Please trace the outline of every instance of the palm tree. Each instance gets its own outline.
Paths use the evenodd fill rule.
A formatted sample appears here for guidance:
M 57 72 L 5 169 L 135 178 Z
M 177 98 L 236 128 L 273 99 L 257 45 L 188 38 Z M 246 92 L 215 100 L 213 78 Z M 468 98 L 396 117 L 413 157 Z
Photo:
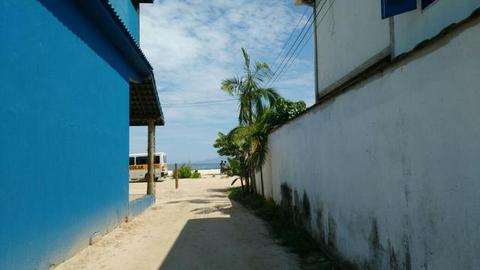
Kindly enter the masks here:
M 253 168 L 254 171 L 260 171 L 261 189 L 261 193 L 264 197 L 264 190 L 263 167 L 267 156 L 268 150 L 268 136 L 270 132 L 270 128 L 269 124 L 266 120 L 266 115 L 267 114 L 263 113 L 256 122 L 250 132 L 250 142 L 251 152 L 249 160 L 249 167 Z
M 249 166 L 260 172 L 261 186 L 261 193 L 264 197 L 263 166 L 267 157 L 268 151 L 268 137 L 273 129 L 304 111 L 306 108 L 305 102 L 292 102 L 279 97 L 275 102 L 274 106 L 271 107 L 259 114 L 254 124 L 250 126 L 249 135 L 249 143 L 251 151 L 249 161 Z
M 232 96 L 238 97 L 239 103 L 239 114 L 238 119 L 240 127 L 248 127 L 249 134 L 255 134 L 251 131 L 257 128 L 253 126 L 257 120 L 264 112 L 268 108 L 275 104 L 276 100 L 279 98 L 279 94 L 272 88 L 266 88 L 261 86 L 265 81 L 271 77 L 272 73 L 268 65 L 263 62 L 256 62 L 252 67 L 250 58 L 245 48 L 242 48 L 244 60 L 244 75 L 240 77 L 236 77 L 222 81 L 222 90 Z M 246 152 L 243 156 L 245 164 L 248 169 L 252 189 L 256 190 L 255 179 L 255 171 L 258 167 L 258 163 L 263 161 L 262 155 L 257 155 L 257 149 L 261 149 L 264 145 L 263 142 L 251 136 L 246 136 L 250 139 L 244 145 L 248 147 Z M 248 179 L 245 180 L 248 184 Z
M 242 51 L 244 59 L 244 67 L 245 75 L 240 77 L 236 77 L 222 81 L 222 90 L 229 94 L 229 95 L 238 97 L 239 101 L 239 115 L 238 119 L 240 125 L 252 125 L 256 119 L 258 115 L 261 115 L 265 109 L 274 104 L 279 96 L 277 92 L 272 88 L 265 88 L 260 85 L 273 75 L 267 63 L 259 62 L 255 62 L 252 70 L 250 58 L 244 47 Z

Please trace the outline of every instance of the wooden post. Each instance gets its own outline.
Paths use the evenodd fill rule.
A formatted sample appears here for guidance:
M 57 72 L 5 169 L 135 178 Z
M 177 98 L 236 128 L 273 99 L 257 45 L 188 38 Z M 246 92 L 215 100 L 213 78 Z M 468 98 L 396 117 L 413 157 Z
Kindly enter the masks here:
M 178 181 L 178 165 L 179 164 L 175 163 L 175 173 L 176 171 L 175 176 L 175 189 L 178 189 L 179 184 Z
M 155 123 L 152 119 L 148 123 L 148 165 L 147 194 L 150 195 L 155 195 L 155 181 L 154 183 L 155 178 L 154 161 L 155 139 Z

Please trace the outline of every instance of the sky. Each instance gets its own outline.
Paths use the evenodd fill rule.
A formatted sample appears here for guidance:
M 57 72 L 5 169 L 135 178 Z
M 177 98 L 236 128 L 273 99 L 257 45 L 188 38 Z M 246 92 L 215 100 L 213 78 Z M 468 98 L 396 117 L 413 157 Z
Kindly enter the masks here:
M 153 67 L 166 124 L 156 129 L 156 151 L 166 152 L 170 163 L 198 162 L 219 157 L 213 145 L 219 131 L 226 133 L 238 124 L 238 103 L 220 89 L 222 80 L 243 74 L 243 60 L 241 48 L 245 47 L 253 61 L 267 62 L 274 72 L 307 21 L 312 9 L 305 6 L 295 6 L 293 0 L 209 0 L 156 0 L 154 4 L 142 5 L 140 13 L 140 41 L 141 47 Z M 293 100 L 303 100 L 309 105 L 314 104 L 314 72 L 313 39 L 310 39 L 288 70 L 272 85 L 283 97 Z M 130 153 L 146 152 L 147 144 L 147 127 L 130 127 Z

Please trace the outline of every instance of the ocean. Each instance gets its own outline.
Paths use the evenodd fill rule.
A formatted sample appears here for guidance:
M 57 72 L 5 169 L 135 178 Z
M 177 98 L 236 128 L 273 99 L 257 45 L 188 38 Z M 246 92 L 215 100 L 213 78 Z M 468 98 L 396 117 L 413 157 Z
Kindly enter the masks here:
M 190 166 L 195 170 L 199 170 L 216 169 L 220 169 L 220 164 L 218 163 L 191 163 Z M 173 170 L 175 165 L 173 164 L 168 164 L 168 168 L 169 170 Z M 178 166 L 181 166 L 183 164 L 178 164 Z

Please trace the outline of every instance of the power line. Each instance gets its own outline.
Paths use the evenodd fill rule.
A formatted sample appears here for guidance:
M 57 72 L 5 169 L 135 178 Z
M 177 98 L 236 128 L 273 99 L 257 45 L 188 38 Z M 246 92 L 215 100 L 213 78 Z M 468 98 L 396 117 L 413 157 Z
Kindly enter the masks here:
M 209 100 L 193 102 L 172 103 L 168 104 L 162 104 L 163 107 L 169 107 L 186 106 L 205 105 L 218 104 L 222 103 L 226 103 L 235 101 L 239 101 L 236 99 L 226 99 L 222 100 Z
M 291 45 L 285 56 L 277 67 L 273 69 L 275 70 L 270 78 L 265 85 L 269 85 L 269 84 L 275 75 L 276 75 L 280 68 L 284 63 L 284 62 L 295 46 L 300 37 L 303 35 L 304 31 L 309 23 L 312 23 L 310 22 L 314 14 L 312 12 L 307 21 L 303 26 L 300 32 L 297 36 L 295 40 Z
M 289 59 L 277 75 L 272 81 L 270 85 L 276 82 L 283 74 L 285 72 L 290 68 L 293 63 L 297 58 L 301 52 L 302 52 L 306 45 L 312 37 L 314 32 L 310 32 L 308 38 L 300 50 L 299 50 L 297 55 L 295 55 L 295 53 L 298 48 L 300 43 L 298 45 L 296 49 Z M 321 18 L 319 22 L 319 24 L 321 24 L 331 8 L 336 0 L 333 0 L 328 7 L 326 11 Z M 324 7 L 327 1 L 328 0 L 325 0 L 319 11 L 316 15 L 316 17 L 320 14 Z M 309 30 L 313 24 L 313 23 L 309 26 Z
M 313 33 L 310 33 L 306 41 L 302 46 L 300 49 L 298 54 L 294 57 L 292 61 L 287 61 L 287 63 L 284 67 L 284 72 L 283 69 L 279 72 L 277 77 L 271 83 L 272 85 L 280 79 L 289 69 L 293 64 L 298 57 L 298 56 L 303 50 L 313 36 Z
M 270 79 L 266 85 L 269 86 L 273 84 L 276 81 L 280 74 L 285 68 L 287 64 L 296 52 L 309 32 L 318 15 L 320 13 L 324 6 L 327 1 L 328 0 L 325 0 L 322 5 L 318 12 L 312 12 L 312 14 L 305 26 L 308 24 L 307 32 L 306 30 L 305 33 L 301 32 L 297 38 L 297 40 L 301 37 L 300 41 L 297 45 L 296 41 L 292 46 L 287 54 L 284 58 L 281 64 L 277 68 L 271 79 Z M 294 47 L 293 53 L 290 56 L 290 52 Z M 310 21 L 313 16 L 314 15 L 315 15 L 314 20 Z M 287 62 L 284 61 L 287 60 Z
M 298 21 L 295 27 L 290 34 L 287 40 L 282 47 L 280 51 L 273 62 L 273 65 L 271 66 L 275 66 L 277 62 L 282 54 L 282 53 L 287 46 L 290 41 L 294 35 L 294 34 L 298 28 L 298 27 L 302 21 L 306 14 L 309 9 L 308 7 L 305 7 L 305 9 L 302 15 Z
M 302 28 L 299 34 L 296 38 L 292 45 L 288 51 L 286 55 L 281 62 L 277 67 L 273 73 L 272 77 L 269 79 L 265 85 L 268 85 L 271 81 L 272 79 L 277 73 L 280 68 L 284 63 L 284 62 L 292 50 L 295 46 L 300 37 L 301 36 L 302 36 L 304 31 L 309 23 L 311 24 L 311 22 L 310 22 L 313 17 L 314 13 L 312 12 L 304 26 Z
M 314 21 L 310 21 L 315 13 L 313 11 L 297 37 L 280 64 L 276 69 L 269 81 L 264 85 L 271 85 L 277 81 L 291 66 L 308 43 L 313 36 L 313 32 L 309 32 L 309 31 L 317 18 L 320 14 L 328 0 L 324 0 L 324 1 L 317 13 L 315 14 Z M 185 106 L 207 105 L 216 104 L 226 103 L 235 101 L 239 101 L 236 99 L 225 99 L 223 100 L 212 100 L 192 102 L 180 103 L 163 104 L 164 107 Z M 282 48 L 281 52 L 286 46 L 301 22 L 308 9 L 308 7 L 302 16 L 294 30 L 291 34 L 287 41 Z M 333 0 L 328 7 L 326 11 L 321 18 L 318 24 L 321 24 L 336 0 Z M 303 42 L 308 34 L 307 40 L 303 44 Z M 298 50 L 301 44 L 302 46 L 299 51 Z M 296 42 L 300 39 L 299 43 Z M 288 57 L 288 59 L 285 63 L 285 61 Z M 298 54 L 294 54 L 297 52 L 298 51 Z M 292 54 L 290 56 L 290 51 Z M 292 51 L 295 46 L 295 49 Z M 307 29 L 305 33 L 305 29 Z

